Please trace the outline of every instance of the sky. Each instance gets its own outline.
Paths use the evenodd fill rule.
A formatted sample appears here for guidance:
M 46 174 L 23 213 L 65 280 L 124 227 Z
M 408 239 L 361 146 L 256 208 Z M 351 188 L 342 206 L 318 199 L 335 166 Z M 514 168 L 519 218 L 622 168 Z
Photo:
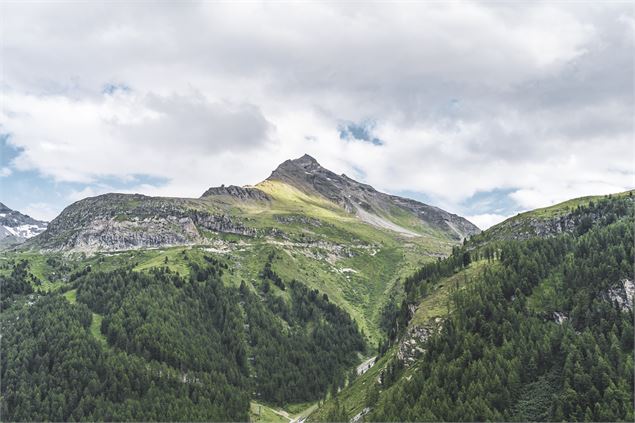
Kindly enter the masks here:
M 547 206 L 575 197 L 617 192 L 635 188 L 634 97 L 634 56 L 635 14 L 631 2 L 405 2 L 401 3 L 179 2 L 1 2 L 0 9 L 0 202 L 34 217 L 49 220 L 74 201 L 107 192 L 136 192 L 149 195 L 199 197 L 209 186 L 254 184 L 262 180 L 282 161 L 309 153 L 325 167 L 394 194 L 411 197 L 462 215 L 484 229 L 521 211 Z

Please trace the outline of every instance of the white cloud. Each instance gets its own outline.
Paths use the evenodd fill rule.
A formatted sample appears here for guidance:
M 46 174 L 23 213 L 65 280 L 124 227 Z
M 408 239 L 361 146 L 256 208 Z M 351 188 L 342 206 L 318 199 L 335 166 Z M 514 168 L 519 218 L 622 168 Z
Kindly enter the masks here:
M 125 178 L 135 174 L 144 174 L 172 179 L 212 175 L 220 160 L 227 160 L 238 155 L 251 155 L 254 149 L 265 147 L 274 128 L 263 116 L 257 107 L 249 104 L 234 104 L 226 102 L 211 102 L 200 95 L 160 97 L 153 94 L 141 95 L 126 93 L 74 101 L 63 96 L 43 96 L 23 95 L 10 92 L 5 95 L 7 107 L 0 115 L 0 125 L 11 133 L 8 143 L 22 152 L 13 161 L 13 166 L 20 170 L 36 169 L 58 181 L 89 183 L 103 177 Z
M 53 220 L 59 213 L 60 209 L 59 211 L 56 207 L 50 205 L 50 204 L 38 202 L 39 203 L 31 203 L 21 210 L 19 211 L 38 220 L 49 221 Z
M 119 179 L 141 174 L 167 179 L 164 185 L 134 187 L 148 194 L 199 196 L 209 185 L 254 183 L 266 177 L 280 161 L 309 152 L 333 170 L 356 176 L 384 190 L 425 192 L 453 211 L 484 216 L 460 205 L 477 192 L 508 188 L 519 209 L 547 205 L 573 196 L 633 188 L 633 11 L 626 5 L 466 2 L 403 4 L 228 4 L 203 2 L 180 4 L 9 4 L 5 6 L 3 107 L 0 113 L 0 132 L 10 133 L 9 143 L 22 151 L 10 164 L 15 170 L 35 170 L 56 180 L 93 184 L 73 196 L 88 195 L 111 187 L 97 184 L 105 177 Z M 373 122 L 372 131 L 385 145 L 341 141 L 337 127 L 342 121 Z M 107 85 L 130 87 L 104 93 Z
M 8 167 L 4 167 L 0 168 L 0 177 L 6 177 L 11 175 L 12 174 L 12 170 Z

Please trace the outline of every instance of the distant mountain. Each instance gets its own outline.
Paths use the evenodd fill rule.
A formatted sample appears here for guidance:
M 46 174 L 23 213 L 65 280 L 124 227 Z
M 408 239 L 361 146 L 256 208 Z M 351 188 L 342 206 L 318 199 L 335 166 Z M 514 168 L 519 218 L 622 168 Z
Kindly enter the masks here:
M 219 234 L 231 234 L 252 237 L 289 237 L 298 232 L 306 231 L 305 225 L 295 228 L 285 223 L 311 220 L 339 224 L 344 231 L 350 231 L 351 224 L 370 226 L 393 237 L 433 239 L 445 244 L 456 243 L 469 236 L 481 232 L 478 228 L 464 218 L 416 201 L 378 192 L 373 187 L 358 182 L 344 175 L 338 175 L 324 168 L 312 157 L 306 155 L 298 159 L 284 161 L 268 179 L 254 186 L 239 187 L 230 185 L 210 188 L 199 199 L 149 197 L 137 194 L 108 194 L 79 201 L 66 208 L 31 245 L 50 249 L 117 250 L 183 245 L 205 244 Z
M 43 232 L 47 226 L 47 222 L 37 220 L 19 212 L 11 209 L 2 203 L 0 203 L 0 245 L 6 245 L 22 243 L 27 239 L 39 234 Z

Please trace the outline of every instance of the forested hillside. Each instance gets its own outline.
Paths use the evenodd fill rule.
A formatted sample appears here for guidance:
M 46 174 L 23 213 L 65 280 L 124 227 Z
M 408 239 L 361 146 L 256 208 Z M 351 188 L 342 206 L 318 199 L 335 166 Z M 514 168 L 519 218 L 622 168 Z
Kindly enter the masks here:
M 405 298 L 400 308 L 394 311 L 388 344 L 383 344 L 377 380 L 365 379 L 348 387 L 312 418 L 320 420 L 345 420 L 358 413 L 366 421 L 633 421 L 633 242 L 633 202 L 629 196 L 593 201 L 574 210 L 575 227 L 558 235 L 520 240 L 498 240 L 494 243 L 481 243 L 487 232 L 458 249 L 448 258 L 424 267 L 405 281 Z M 452 284 L 447 300 L 450 313 L 439 323 L 426 318 L 430 301 L 448 283 Z M 422 352 L 413 363 L 398 356 L 410 334 L 429 327 L 436 327 L 421 338 Z
M 328 300 L 327 296 L 296 281 L 285 282 L 271 271 L 263 273 L 259 292 L 253 292 L 243 283 L 240 288 L 226 287 L 220 279 L 227 266 L 211 258 L 204 267 L 194 264 L 187 279 L 163 266 L 147 272 L 136 272 L 126 268 L 105 272 L 84 271 L 74 282 L 76 288 L 64 296 L 58 293 L 33 294 L 25 263 L 18 263 L 9 278 L 3 279 L 2 289 L 12 301 L 2 313 L 3 352 L 2 357 L 2 419 L 23 421 L 50 420 L 246 421 L 251 397 L 282 405 L 291 401 L 308 401 L 320 398 L 365 348 L 363 337 L 348 315 Z

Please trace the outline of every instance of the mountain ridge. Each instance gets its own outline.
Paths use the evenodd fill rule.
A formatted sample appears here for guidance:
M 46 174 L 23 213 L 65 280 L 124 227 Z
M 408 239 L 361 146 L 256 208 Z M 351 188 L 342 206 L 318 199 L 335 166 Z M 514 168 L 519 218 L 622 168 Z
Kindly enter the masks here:
M 199 198 L 151 197 L 139 194 L 124 194 L 112 193 L 80 200 L 65 208 L 60 215 L 51 222 L 48 230 L 28 244 L 37 247 L 68 250 L 112 250 L 169 246 L 206 243 L 209 233 L 234 234 L 252 237 L 275 234 L 282 236 L 285 228 L 267 227 L 261 218 L 262 214 L 290 213 L 290 204 L 303 205 L 297 213 L 301 214 L 313 211 L 328 218 L 344 220 L 352 218 L 381 231 L 389 231 L 393 236 L 410 238 L 427 237 L 439 237 L 452 242 L 458 242 L 481 231 L 464 218 L 413 200 L 379 192 L 369 185 L 358 182 L 344 175 L 338 175 L 323 167 L 311 156 L 305 155 L 297 159 L 285 161 L 274 170 L 269 178 L 253 186 L 240 187 L 233 185 L 208 188 Z

